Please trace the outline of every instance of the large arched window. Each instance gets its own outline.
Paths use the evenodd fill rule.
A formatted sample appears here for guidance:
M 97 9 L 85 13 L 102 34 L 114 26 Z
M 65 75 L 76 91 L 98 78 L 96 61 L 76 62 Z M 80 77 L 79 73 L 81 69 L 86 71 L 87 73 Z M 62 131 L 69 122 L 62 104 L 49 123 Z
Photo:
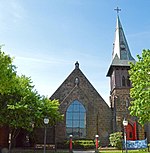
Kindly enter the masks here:
M 68 108 L 66 114 L 66 133 L 68 137 L 71 133 L 72 134 L 74 138 L 85 138 L 86 136 L 86 111 L 83 105 L 77 100 L 76 100 L 71 103 L 71 104 Z

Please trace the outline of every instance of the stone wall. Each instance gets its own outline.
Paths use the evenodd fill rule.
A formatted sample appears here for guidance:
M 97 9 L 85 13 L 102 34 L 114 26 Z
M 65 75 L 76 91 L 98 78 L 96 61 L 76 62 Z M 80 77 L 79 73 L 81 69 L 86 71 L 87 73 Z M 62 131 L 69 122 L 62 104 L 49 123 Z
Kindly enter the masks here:
M 78 100 L 85 107 L 86 111 L 86 139 L 94 139 L 95 135 L 98 134 L 102 145 L 104 146 L 109 145 L 108 137 L 111 132 L 111 122 L 112 116 L 111 110 L 110 108 L 99 94 L 88 80 L 77 66 L 73 71 L 68 77 L 56 91 L 52 96 L 51 99 L 59 99 L 60 103 L 60 110 L 63 115 L 64 113 L 64 121 L 56 126 L 56 137 L 57 141 L 63 142 L 66 138 L 66 120 L 65 118 L 67 109 L 71 103 L 75 100 Z M 77 78 L 78 82 L 79 83 L 74 83 L 77 81 L 75 81 Z

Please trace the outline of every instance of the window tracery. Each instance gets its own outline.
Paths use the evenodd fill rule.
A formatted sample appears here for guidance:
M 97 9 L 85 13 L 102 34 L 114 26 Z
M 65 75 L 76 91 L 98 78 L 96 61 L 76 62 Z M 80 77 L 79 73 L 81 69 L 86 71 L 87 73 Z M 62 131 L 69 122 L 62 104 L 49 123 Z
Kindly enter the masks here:
M 66 114 L 66 134 L 68 138 L 71 133 L 75 138 L 85 138 L 86 136 L 86 111 L 83 105 L 77 100 L 73 101 L 71 105 L 68 108 Z

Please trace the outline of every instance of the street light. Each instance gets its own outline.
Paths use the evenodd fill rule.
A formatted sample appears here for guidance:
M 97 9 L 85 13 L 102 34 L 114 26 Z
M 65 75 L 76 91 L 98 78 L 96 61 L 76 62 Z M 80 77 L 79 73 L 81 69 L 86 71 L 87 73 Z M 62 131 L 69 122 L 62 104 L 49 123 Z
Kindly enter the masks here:
M 126 153 L 127 153 L 127 133 L 126 128 L 128 124 L 128 122 L 129 121 L 125 120 L 125 117 L 123 121 L 124 131 L 124 136 L 125 148 Z
M 45 128 L 44 141 L 44 153 L 46 152 L 46 138 L 47 126 L 49 122 L 49 120 L 46 116 L 44 119 Z
M 100 152 L 98 150 L 99 145 L 98 142 L 99 135 L 95 135 L 95 145 L 96 147 L 95 150 L 96 148 L 95 153 L 96 153 Z
M 69 153 L 73 153 L 72 146 L 72 139 L 73 135 L 69 135 L 69 140 L 70 138 L 69 142 L 70 140 L 69 145 Z

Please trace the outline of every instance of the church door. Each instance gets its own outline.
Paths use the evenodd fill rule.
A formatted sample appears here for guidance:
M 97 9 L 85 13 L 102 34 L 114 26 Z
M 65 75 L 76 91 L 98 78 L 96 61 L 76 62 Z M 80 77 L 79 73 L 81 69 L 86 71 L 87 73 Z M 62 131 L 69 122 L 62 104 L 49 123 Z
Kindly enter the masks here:
M 127 131 L 126 135 L 127 133 L 127 140 L 134 140 L 135 139 L 134 132 L 134 127 L 129 123 L 126 128 L 126 133 Z

